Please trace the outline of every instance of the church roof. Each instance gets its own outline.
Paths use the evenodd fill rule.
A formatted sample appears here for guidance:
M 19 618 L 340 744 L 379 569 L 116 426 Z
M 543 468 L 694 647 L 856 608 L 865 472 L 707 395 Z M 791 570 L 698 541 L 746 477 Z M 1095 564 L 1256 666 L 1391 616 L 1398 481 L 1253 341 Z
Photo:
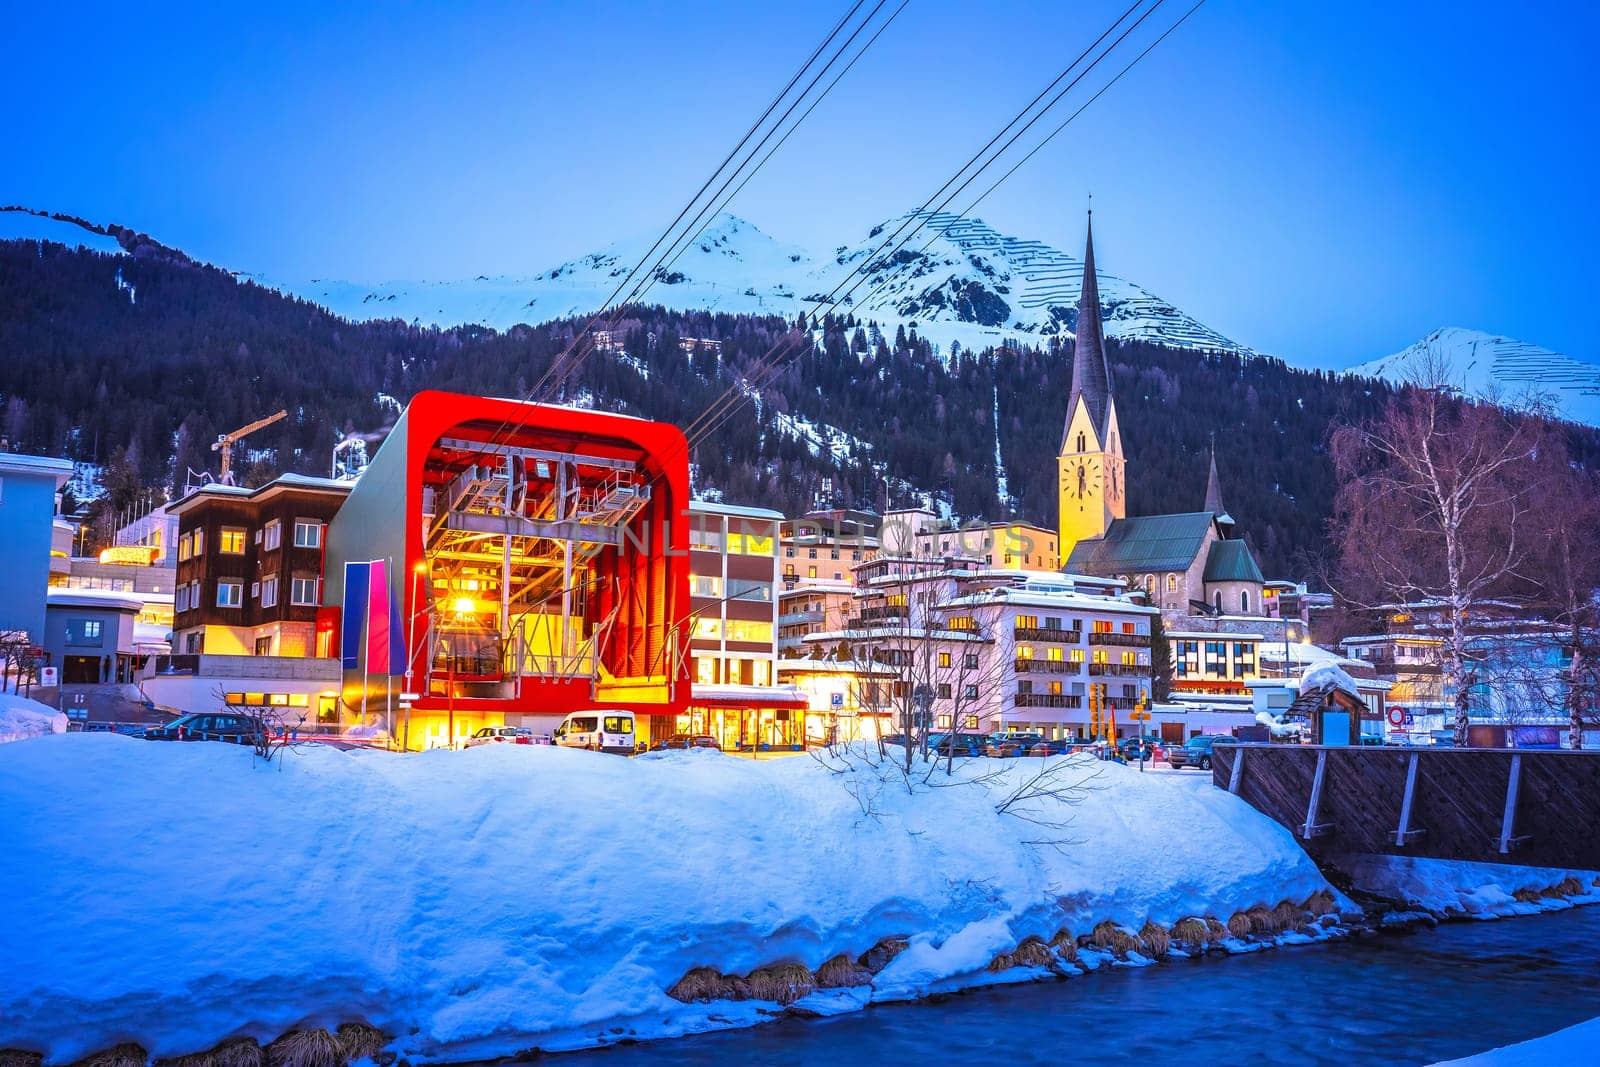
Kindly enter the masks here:
M 1202 512 L 1130 517 L 1114 520 L 1102 538 L 1082 540 L 1074 545 L 1063 569 L 1096 575 L 1133 572 L 1182 571 L 1190 567 L 1201 551 L 1213 522 L 1213 514 Z
M 1209 551 L 1203 575 L 1203 582 L 1237 582 L 1264 583 L 1264 578 L 1245 541 L 1236 539 L 1214 541 Z
M 1072 384 L 1067 406 L 1069 423 L 1077 399 L 1082 396 L 1096 432 L 1104 445 L 1110 393 L 1110 377 L 1104 349 L 1104 338 L 1092 241 L 1092 217 L 1086 241 L 1074 345 Z

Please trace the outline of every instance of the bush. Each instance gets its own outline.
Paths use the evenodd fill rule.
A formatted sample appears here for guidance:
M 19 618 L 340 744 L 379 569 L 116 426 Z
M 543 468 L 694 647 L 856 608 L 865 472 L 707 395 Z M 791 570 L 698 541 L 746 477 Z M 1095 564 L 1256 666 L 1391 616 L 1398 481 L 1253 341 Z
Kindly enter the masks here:
M 338 1039 L 326 1029 L 314 1028 L 289 1031 L 267 1046 L 265 1050 L 267 1067 L 344 1067 L 347 1061 L 344 1051 Z

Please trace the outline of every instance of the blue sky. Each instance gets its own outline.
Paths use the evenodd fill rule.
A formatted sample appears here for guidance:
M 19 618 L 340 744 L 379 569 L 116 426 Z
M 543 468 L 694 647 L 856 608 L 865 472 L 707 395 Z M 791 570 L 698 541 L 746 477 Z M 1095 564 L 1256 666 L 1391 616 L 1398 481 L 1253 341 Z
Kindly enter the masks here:
M 14 5 L 1 13 L 11 40 L 0 68 L 0 200 L 132 225 L 220 265 L 279 278 L 441 278 L 535 271 L 617 239 L 660 230 L 847 6 L 843 3 L 677 3 L 145 5 Z M 1079 250 L 1086 192 L 1094 191 L 1100 266 L 1133 279 L 1241 343 L 1303 363 L 1342 366 L 1393 352 L 1442 324 L 1488 329 L 1600 362 L 1591 326 L 1600 225 L 1593 200 L 1600 104 L 1590 51 L 1600 26 L 1595 4 L 1211 0 L 1179 31 L 988 200 L 977 213 L 999 229 Z M 898 21 L 731 207 L 775 237 L 821 249 L 861 238 L 870 225 L 919 203 L 1111 20 L 1126 3 L 913 0 Z M 1188 4 L 1171 0 L 1151 21 L 1175 18 Z

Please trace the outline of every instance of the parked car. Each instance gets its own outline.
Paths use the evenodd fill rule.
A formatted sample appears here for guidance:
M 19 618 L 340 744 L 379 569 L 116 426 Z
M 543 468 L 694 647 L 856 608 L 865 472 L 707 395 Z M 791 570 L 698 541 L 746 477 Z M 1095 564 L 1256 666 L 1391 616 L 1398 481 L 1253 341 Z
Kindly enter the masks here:
M 530 729 L 519 727 L 503 727 L 484 727 L 479 729 L 464 742 L 464 747 L 468 748 L 491 744 L 499 744 L 510 743 L 528 745 L 535 743 L 533 733 Z
M 1119 740 L 1117 747 L 1124 760 L 1133 763 L 1140 762 L 1140 749 L 1143 748 L 1143 758 L 1147 761 L 1153 758 L 1154 750 L 1160 743 L 1159 738 L 1148 736 L 1144 737 L 1130 737 Z
M 1193 767 L 1203 770 L 1209 770 L 1212 765 L 1212 750 L 1214 745 L 1235 743 L 1235 738 L 1224 735 L 1200 735 L 1189 739 L 1184 745 L 1167 748 L 1168 761 L 1173 768 L 1178 769 Z
M 238 744 L 255 744 L 261 733 L 261 727 L 257 722 L 243 715 L 224 713 L 191 713 L 180 717 L 165 725 L 148 727 L 142 736 L 150 740 L 187 741 L 212 740 Z
M 651 747 L 656 751 L 665 750 L 684 750 L 692 748 L 706 748 L 720 750 L 720 745 L 712 735 L 684 733 L 675 733 L 657 740 Z
M 1045 740 L 1041 734 L 1032 732 L 1008 731 L 990 736 L 985 746 L 985 754 L 992 757 L 1006 758 L 1025 754 L 1036 744 Z
M 1066 754 L 1076 749 L 1075 742 L 1064 739 L 1043 739 L 1029 747 L 1026 754 L 1035 757 L 1045 757 Z
M 985 735 L 975 733 L 935 734 L 929 741 L 929 751 L 941 756 L 948 756 L 952 754 L 963 757 L 983 755 L 987 739 Z

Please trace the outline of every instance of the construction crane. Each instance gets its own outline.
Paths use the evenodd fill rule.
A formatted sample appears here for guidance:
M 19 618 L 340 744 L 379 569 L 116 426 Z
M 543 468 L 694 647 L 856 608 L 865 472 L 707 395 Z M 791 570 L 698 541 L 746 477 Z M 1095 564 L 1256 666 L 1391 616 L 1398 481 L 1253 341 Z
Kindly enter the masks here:
M 219 435 L 218 439 L 211 446 L 211 451 L 221 452 L 220 483 L 226 485 L 234 485 L 232 474 L 232 448 L 234 443 L 248 435 L 287 416 L 287 410 L 280 410 L 274 414 L 251 423 L 230 433 Z

